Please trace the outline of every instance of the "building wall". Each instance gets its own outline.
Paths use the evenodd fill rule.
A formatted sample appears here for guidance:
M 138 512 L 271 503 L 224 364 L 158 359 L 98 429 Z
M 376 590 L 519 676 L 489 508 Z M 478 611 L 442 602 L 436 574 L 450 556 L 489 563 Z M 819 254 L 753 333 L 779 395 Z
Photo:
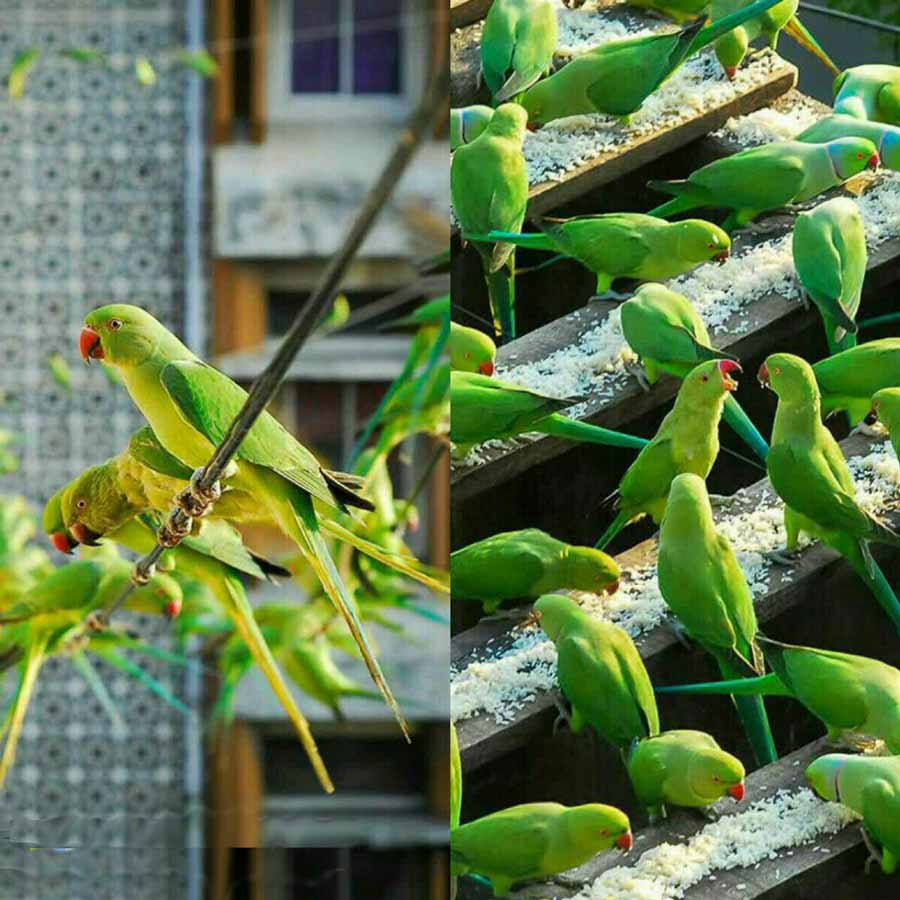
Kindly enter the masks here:
M 77 354 L 77 336 L 84 313 L 103 302 L 131 302 L 150 310 L 177 331 L 184 319 L 184 230 L 186 90 L 190 76 L 175 64 L 171 51 L 185 44 L 184 0 L 4 0 L 0 14 L 0 71 L 6 73 L 16 52 L 35 45 L 44 54 L 32 71 L 22 101 L 0 97 L 0 383 L 4 396 L 0 426 L 19 436 L 20 471 L 0 480 L 2 493 L 23 493 L 39 508 L 48 495 L 80 470 L 119 451 L 140 420 L 124 390 L 108 382 L 99 366 L 84 367 Z M 112 735 L 110 723 L 67 662 L 50 662 L 29 714 L 16 765 L 0 798 L 0 899 L 138 897 L 144 900 L 185 897 L 184 719 L 118 675 L 107 680 L 129 729 L 126 737 Z M 109 69 L 87 68 L 51 56 L 54 47 L 94 46 L 108 56 Z M 152 89 L 138 86 L 128 62 L 141 54 L 152 59 L 159 81 Z M 72 368 L 71 392 L 53 382 L 46 358 L 59 352 Z M 182 673 L 147 666 L 177 690 Z

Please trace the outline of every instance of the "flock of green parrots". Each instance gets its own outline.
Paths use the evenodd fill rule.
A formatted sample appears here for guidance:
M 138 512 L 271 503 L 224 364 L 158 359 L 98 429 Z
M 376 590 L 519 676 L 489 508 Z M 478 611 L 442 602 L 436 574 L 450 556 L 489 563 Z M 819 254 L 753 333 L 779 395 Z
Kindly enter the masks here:
M 376 439 L 356 457 L 353 474 L 331 471 L 266 412 L 259 417 L 229 465 L 209 515 L 195 517 L 180 543 L 166 550 L 155 573 L 127 597 L 125 609 L 172 618 L 183 641 L 196 635 L 217 651 L 222 683 L 213 722 L 229 722 L 236 685 L 254 664 L 260 668 L 287 713 L 325 791 L 334 789 L 305 717 L 285 679 L 341 717 L 341 701 L 348 697 L 386 698 L 405 734 L 408 726 L 381 670 L 366 622 L 404 633 L 390 611 L 405 609 L 443 622 L 445 617 L 417 601 L 413 581 L 446 595 L 448 575 L 418 562 L 403 540 L 407 530 L 418 522 L 414 499 L 395 498 L 387 466 L 389 454 L 409 437 L 424 432 L 444 442 L 449 414 L 448 364 L 443 355 L 449 331 L 449 301 L 428 302 L 400 324 L 416 328 L 401 378 L 390 387 L 371 426 Z M 86 317 L 78 344 L 85 361 L 99 360 L 123 384 L 147 421 L 119 455 L 87 470 L 52 495 L 43 512 L 43 528 L 57 549 L 66 553 L 82 546 L 82 559 L 53 570 L 39 551 L 22 556 L 27 536 L 9 526 L 3 532 L 5 573 L 0 611 L 0 669 L 18 668 L 19 685 L 0 729 L 5 742 L 0 763 L 0 785 L 12 765 L 28 704 L 43 662 L 51 655 L 67 655 L 88 678 L 103 705 L 115 713 L 101 681 L 89 666 L 91 654 L 111 662 L 181 708 L 181 703 L 122 653 L 130 649 L 189 664 L 185 657 L 161 652 L 114 620 L 107 629 L 92 628 L 90 616 L 111 606 L 131 582 L 133 563 L 118 555 L 117 546 L 142 556 L 152 550 L 175 503 L 197 513 L 192 485 L 243 404 L 247 394 L 224 374 L 203 362 L 147 312 L 127 304 L 100 307 Z M 294 544 L 297 555 L 278 564 L 249 550 L 236 527 L 250 524 L 273 526 Z M 296 581 L 306 596 L 252 608 L 243 582 L 279 578 Z M 363 658 L 379 691 L 368 691 L 341 671 L 333 653 Z M 14 502 L 2 504 L 1 526 L 19 506 Z
M 616 278 L 644 282 L 620 307 L 622 332 L 641 364 L 633 371 L 646 389 L 665 373 L 682 380 L 673 406 L 650 441 L 568 418 L 561 412 L 587 397 L 554 398 L 494 378 L 495 340 L 461 324 L 451 323 L 451 438 L 457 458 L 483 442 L 533 432 L 639 451 L 614 494 L 615 517 L 593 548 L 570 546 L 534 528 L 498 534 L 459 549 L 450 557 L 453 600 L 478 602 L 491 615 L 507 600 L 534 600 L 532 617 L 557 647 L 560 716 L 577 733 L 586 726 L 619 750 L 639 804 L 656 818 L 669 806 L 706 807 L 725 796 L 744 797 L 744 767 L 709 735 L 697 731 L 660 731 L 655 693 L 730 693 L 759 765 L 778 759 L 763 700 L 765 695 L 792 696 L 823 722 L 830 739 L 881 738 L 891 754 L 900 754 L 900 671 L 876 659 L 776 642 L 759 635 L 751 590 L 729 542 L 717 529 L 705 483 L 720 450 L 718 428 L 723 418 L 765 465 L 771 486 L 784 503 L 787 547 L 770 555 L 776 563 L 792 562 L 802 533 L 840 551 L 900 632 L 900 601 L 869 550 L 874 542 L 900 547 L 900 534 L 859 505 L 846 458 L 822 419 L 844 411 L 852 427 L 881 420 L 900 456 L 900 337 L 857 344 L 857 319 L 867 263 L 865 232 L 857 204 L 842 196 L 796 214 L 791 247 L 802 295 L 820 310 L 830 355 L 814 365 L 790 353 L 772 353 L 758 371 L 759 382 L 779 397 L 771 440 L 767 442 L 734 397 L 739 361 L 713 348 L 703 322 L 688 299 L 658 282 L 730 254 L 729 232 L 763 213 L 806 201 L 871 168 L 900 168 L 900 68 L 868 64 L 837 74 L 833 112 L 795 138 L 745 150 L 702 167 L 685 180 L 650 183 L 673 198 L 648 214 L 619 213 L 535 221 L 537 233 L 522 233 L 529 187 L 522 147 L 526 130 L 566 116 L 596 112 L 627 117 L 690 55 L 711 42 L 728 77 L 734 77 L 753 39 L 763 34 L 773 47 L 783 27 L 834 68 L 796 18 L 797 2 L 766 0 L 632 0 L 688 24 L 676 31 L 610 43 L 583 53 L 550 76 L 556 44 L 556 13 L 548 0 L 494 0 L 482 29 L 482 72 L 495 106 L 451 110 L 451 192 L 462 239 L 481 255 L 496 339 L 515 338 L 514 249 L 524 247 L 575 259 L 597 276 L 597 295 L 607 295 Z M 553 803 L 521 804 L 460 825 L 462 774 L 458 757 L 453 766 L 452 872 L 487 879 L 500 897 L 516 883 L 573 868 L 613 845 L 628 849 L 633 839 L 624 813 L 601 803 L 569 808 Z M 563 591 L 616 592 L 620 568 L 603 550 L 622 529 L 646 515 L 659 525 L 658 587 L 681 629 L 715 659 L 722 682 L 655 688 L 630 637 L 616 626 L 594 619 Z M 822 798 L 844 802 L 862 816 L 867 843 L 886 873 L 894 873 L 900 855 L 900 758 L 828 754 L 808 767 L 807 781 Z M 702 220 L 666 221 L 667 217 L 700 207 L 729 210 L 723 228 Z

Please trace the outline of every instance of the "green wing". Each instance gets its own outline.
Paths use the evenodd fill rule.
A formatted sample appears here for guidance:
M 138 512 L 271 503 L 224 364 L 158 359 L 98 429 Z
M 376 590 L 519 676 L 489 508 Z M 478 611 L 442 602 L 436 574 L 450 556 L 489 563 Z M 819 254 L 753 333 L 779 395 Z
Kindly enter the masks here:
M 454 863 L 484 874 L 501 874 L 514 881 L 521 880 L 541 874 L 541 863 L 549 848 L 552 821 L 542 809 L 552 804 L 529 804 L 523 807 L 514 807 L 490 815 L 453 830 L 451 838 L 451 854 Z
M 103 574 L 101 567 L 92 561 L 81 560 L 58 568 L 29 591 L 20 603 L 0 614 L 0 622 L 11 622 L 64 610 L 79 609 L 85 606 L 97 594 Z
M 830 222 L 817 220 L 813 215 L 797 216 L 793 234 L 793 258 L 797 272 L 805 288 L 817 302 L 825 306 L 832 318 L 838 318 L 834 310 L 843 294 L 842 272 L 843 268 L 840 254 L 832 239 Z
M 672 479 L 679 473 L 673 455 L 673 443 L 671 437 L 657 433 L 649 445 L 643 448 L 637 458 L 625 473 L 620 484 L 621 505 L 623 509 L 640 509 L 645 505 L 667 495 Z
M 718 558 L 721 564 L 715 571 L 716 586 L 726 608 L 728 621 L 735 633 L 737 650 L 746 660 L 751 667 L 756 667 L 752 646 L 757 634 L 758 626 L 752 592 L 747 584 L 746 578 L 730 544 L 723 536 L 716 534 Z
M 896 787 L 884 778 L 874 778 L 862 788 L 862 809 L 858 811 L 862 814 L 865 827 L 881 847 L 889 850 L 895 857 L 900 855 L 900 797 Z
M 224 374 L 201 361 L 176 361 L 165 366 L 161 375 L 161 384 L 185 421 L 215 445 L 220 442 L 246 399 L 247 393 Z M 293 438 L 276 419 L 264 410 L 238 450 L 235 458 L 269 468 L 311 495 L 334 507 L 335 500 L 314 455 Z
M 128 449 L 129 454 L 149 469 L 172 478 L 188 481 L 194 472 L 165 450 L 160 443 L 151 428 L 147 426 L 136 431 L 130 438 Z
M 775 143 L 754 148 L 714 162 L 693 173 L 688 179 L 689 183 L 700 188 L 717 200 L 727 200 L 727 205 L 732 208 L 759 208 L 761 203 L 779 205 L 797 195 L 805 181 L 805 168 L 802 160 L 794 153 L 784 152 L 783 145 Z
M 821 391 L 826 394 L 868 398 L 881 388 L 900 384 L 900 338 L 886 338 L 861 344 L 856 347 L 820 361 L 812 367 Z
M 660 729 L 658 711 L 653 686 L 637 648 L 627 634 L 619 629 L 615 629 L 611 634 L 610 640 L 620 664 L 623 676 L 629 687 L 631 695 L 640 711 L 646 729 L 644 736 L 652 736 L 658 734 Z
M 459 550 L 451 555 L 451 588 L 453 596 L 468 599 L 510 599 L 532 597 L 533 586 L 544 576 L 548 553 L 530 539 L 527 531 L 522 533 L 498 535 L 493 538 Z
M 550 227 L 546 230 L 567 254 L 583 262 L 595 272 L 619 273 L 625 274 L 637 272 L 647 258 L 651 251 L 646 235 L 641 229 L 640 217 L 614 214 L 579 217 Z

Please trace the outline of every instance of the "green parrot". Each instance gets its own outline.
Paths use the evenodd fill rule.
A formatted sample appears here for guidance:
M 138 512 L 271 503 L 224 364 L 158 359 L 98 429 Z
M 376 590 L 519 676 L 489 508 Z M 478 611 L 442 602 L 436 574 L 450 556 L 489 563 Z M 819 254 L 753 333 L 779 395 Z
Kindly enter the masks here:
M 641 806 L 649 810 L 653 822 L 664 814 L 667 805 L 695 808 L 708 807 L 728 795 L 740 802 L 745 794 L 744 778 L 745 770 L 740 760 L 723 750 L 709 733 L 690 730 L 672 730 L 647 738 L 636 744 L 628 759 L 628 775 Z
M 718 59 L 729 79 L 733 79 L 748 52 L 750 44 L 760 36 L 765 38 L 768 46 L 773 50 L 777 50 L 778 39 L 782 30 L 786 31 L 794 40 L 820 60 L 836 75 L 840 71 L 796 16 L 800 0 L 781 0 L 769 9 L 719 38 L 715 45 L 715 51 Z M 740 9 L 748 4 L 750 0 L 711 0 L 710 17 L 713 22 Z
M 450 346 L 450 362 L 451 370 L 471 372 L 478 372 L 486 376 L 491 376 L 494 372 L 496 353 L 496 346 L 491 337 L 476 329 L 461 325 L 451 321 L 449 342 Z
M 820 119 L 796 136 L 794 140 L 802 142 L 820 144 L 844 137 L 853 137 L 869 139 L 876 146 L 881 165 L 889 169 L 896 170 L 900 169 L 900 127 L 893 125 L 871 121 L 844 114 L 833 114 Z
M 863 343 L 815 363 L 812 368 L 821 396 L 822 413 L 827 417 L 841 410 L 846 410 L 851 423 L 856 424 L 864 420 L 871 407 L 871 397 L 882 388 L 900 386 L 900 338 L 886 338 Z
M 658 713 L 653 687 L 641 657 L 629 635 L 617 626 L 596 619 L 581 609 L 572 598 L 549 593 L 538 599 L 534 606 L 535 616 L 548 637 L 555 644 L 558 656 L 557 673 L 560 690 L 571 705 L 570 728 L 577 735 L 587 724 L 602 738 L 618 748 L 625 760 L 634 742 L 658 734 L 660 730 Z
M 804 773 L 808 784 L 822 799 L 843 804 L 862 817 L 862 833 L 872 859 L 878 862 L 884 874 L 892 875 L 896 872 L 900 851 L 900 757 L 872 757 L 844 754 L 828 754 L 817 759 L 808 766 Z
M 834 99 L 833 108 L 835 113 L 849 115 L 864 119 L 900 126 L 900 67 L 877 64 L 870 64 L 850 68 L 842 72 L 834 81 L 833 90 Z
M 765 664 L 756 639 L 758 629 L 752 593 L 730 543 L 717 531 L 704 480 L 695 474 L 685 473 L 673 479 L 660 531 L 657 568 L 660 593 L 688 634 L 715 658 L 725 679 L 764 674 Z M 765 766 L 778 758 L 763 700 L 758 697 L 735 697 L 735 703 L 758 763 Z
M 0 632 L 18 623 L 28 623 L 27 637 L 22 646 L 19 687 L 0 730 L 0 736 L 6 733 L 6 741 L 0 763 L 0 786 L 13 764 L 27 709 L 41 668 L 47 657 L 84 635 L 86 617 L 92 612 L 102 609 L 120 596 L 130 582 L 132 566 L 126 559 L 81 560 L 60 568 L 37 584 L 16 603 L 0 612 Z M 174 617 L 181 611 L 182 593 L 178 583 L 168 575 L 159 572 L 144 586 L 135 588 L 126 600 L 124 608 L 136 612 Z
M 719 451 L 718 428 L 726 396 L 739 386 L 731 374 L 742 371 L 736 362 L 724 359 L 707 361 L 698 365 L 684 378 L 672 409 L 665 417 L 655 435 L 622 477 L 618 490 L 608 499 L 616 501 L 617 515 L 595 546 L 602 549 L 628 524 L 649 514 L 657 524 L 662 520 L 671 483 L 678 474 L 691 472 L 705 479 L 711 470 Z
M 206 521 L 200 534 L 186 537 L 179 545 L 167 551 L 163 564 L 171 564 L 175 570 L 206 585 L 246 646 L 246 651 L 263 673 L 294 726 L 298 736 L 322 782 L 330 783 L 307 722 L 286 685 L 276 660 L 258 625 L 241 579 L 242 574 L 264 580 L 269 574 L 289 575 L 288 571 L 249 554 L 235 530 L 224 521 Z M 119 477 L 119 458 L 114 458 L 101 465 L 90 468 L 71 482 L 62 492 L 61 511 L 64 530 L 82 544 L 91 545 L 103 538 L 143 556 L 156 545 L 158 523 L 134 505 L 125 492 Z
M 840 446 L 822 422 L 819 392 L 813 370 L 806 361 L 791 354 L 778 353 L 768 357 L 759 369 L 759 382 L 777 392 L 778 401 L 767 468 L 771 485 L 784 502 L 788 553 L 795 551 L 801 531 L 818 539 L 844 556 L 900 631 L 900 602 L 869 550 L 870 541 L 900 547 L 900 536 L 883 522 L 860 507 L 855 498 L 855 485 Z
M 736 694 L 793 697 L 824 723 L 830 742 L 836 743 L 851 735 L 859 735 L 883 740 L 892 754 L 900 753 L 900 718 L 896 715 L 900 700 L 900 671 L 878 660 L 850 654 L 780 643 L 759 635 L 758 640 L 773 671 L 768 675 L 717 682 L 660 687 L 655 690 L 659 694 Z
M 472 105 L 467 107 L 453 108 L 450 111 L 449 140 L 451 153 L 461 146 L 472 142 L 484 131 L 493 117 L 494 111 L 492 107 L 481 105 Z
M 838 197 L 818 205 L 810 211 L 800 213 L 795 220 L 792 241 L 794 266 L 803 289 L 816 305 L 822 317 L 830 355 L 855 346 L 857 327 L 855 320 L 860 303 L 868 258 L 864 225 L 857 205 L 849 197 Z
M 557 46 L 557 22 L 556 11 L 551 0 L 494 0 L 484 21 L 481 40 L 481 73 L 492 95 L 495 105 L 511 100 L 529 88 L 552 69 L 553 56 Z
M 450 178 L 452 204 L 463 232 L 484 234 L 494 230 L 518 232 L 523 222 L 528 198 L 528 175 L 522 150 L 527 118 L 525 111 L 517 104 L 504 104 L 498 108 L 482 134 L 470 143 L 458 148 L 452 155 Z M 485 244 L 475 243 L 475 247 L 482 260 L 496 332 L 505 339 L 515 338 L 514 245 L 506 243 Z
M 246 400 L 247 393 L 221 372 L 203 362 L 147 312 L 125 304 L 101 307 L 87 315 L 78 342 L 84 359 L 102 359 L 118 371 L 130 395 L 164 448 L 188 468 L 205 466 Z M 318 520 L 350 506 L 371 510 L 372 504 L 353 491 L 356 480 L 325 470 L 313 455 L 267 412 L 261 413 L 232 459 L 227 483 L 252 496 L 284 534 L 297 545 L 345 621 L 358 646 L 372 677 L 384 696 L 406 736 L 407 726 L 372 650 L 353 603 L 332 560 Z M 328 508 L 325 513 L 316 513 L 313 498 Z
M 644 285 L 620 307 L 620 318 L 623 334 L 630 347 L 640 358 L 647 378 L 643 379 L 639 369 L 636 374 L 641 385 L 646 391 L 664 372 L 682 380 L 699 363 L 710 360 L 734 358 L 713 348 L 705 324 L 688 299 L 663 285 L 650 283 Z M 735 398 L 728 393 L 723 410 L 723 418 L 761 460 L 765 461 L 768 450 L 768 444 Z
M 556 803 L 547 802 L 525 804 L 501 810 L 452 829 L 450 836 L 451 875 L 455 877 L 469 873 L 478 873 L 490 879 L 495 897 L 506 897 L 514 884 L 525 880 L 549 877 L 582 864 L 614 845 L 627 852 L 633 841 L 628 817 L 618 809 L 601 804 L 587 804 L 575 807 L 566 807 Z
M 460 825 L 463 790 L 462 766 L 457 734 L 453 721 L 449 722 L 450 732 L 450 828 L 455 829 Z
M 840 138 L 825 144 L 810 144 L 793 141 L 774 142 L 750 148 L 712 162 L 695 171 L 684 181 L 650 181 L 649 186 L 657 191 L 673 195 L 673 199 L 650 211 L 651 215 L 666 217 L 700 207 L 723 207 L 732 210 L 723 226 L 727 232 L 747 224 L 762 212 L 802 202 L 839 185 L 868 168 L 875 170 L 879 163 L 877 149 L 871 141 L 863 138 Z
M 452 592 L 454 598 L 481 602 L 485 613 L 492 615 L 505 600 L 535 599 L 543 594 L 564 590 L 578 590 L 596 594 L 615 593 L 619 586 L 620 568 L 613 558 L 595 548 L 572 546 L 534 528 L 495 534 L 451 553 L 450 565 Z
M 708 12 L 710 0 L 627 0 L 628 6 L 655 11 L 668 16 L 680 24 L 697 18 Z
M 546 396 L 517 385 L 475 373 L 453 371 L 450 378 L 451 408 L 450 437 L 456 446 L 454 455 L 465 456 L 472 447 L 487 440 L 510 438 L 526 432 L 538 432 L 566 439 L 627 448 L 642 448 L 648 443 L 646 439 L 603 428 L 563 416 L 558 412 L 581 401 L 577 398 L 558 399 Z
M 470 238 L 501 241 L 529 249 L 555 252 L 560 257 L 572 257 L 597 276 L 596 299 L 609 293 L 615 279 L 622 278 L 655 281 L 674 277 L 712 259 L 724 261 L 730 253 L 731 242 L 729 236 L 718 226 L 696 218 L 675 223 L 643 214 L 626 212 L 583 216 L 566 219 L 545 218 L 540 222 L 542 232 L 522 234 L 494 231 L 485 236 L 465 235 Z
M 900 458 L 900 454 L 896 451 L 900 443 L 900 388 L 885 388 L 876 392 L 872 397 L 870 414 L 866 417 L 866 424 L 873 425 L 879 420 L 888 431 L 896 455 Z
M 775 5 L 780 0 L 758 0 L 748 6 L 706 27 L 702 18 L 674 32 L 660 32 L 624 40 L 609 42 L 576 57 L 559 71 L 528 89 L 517 99 L 527 111 L 528 127 L 537 127 L 563 117 L 600 113 L 625 117 L 635 112 L 688 58 L 732 29 Z

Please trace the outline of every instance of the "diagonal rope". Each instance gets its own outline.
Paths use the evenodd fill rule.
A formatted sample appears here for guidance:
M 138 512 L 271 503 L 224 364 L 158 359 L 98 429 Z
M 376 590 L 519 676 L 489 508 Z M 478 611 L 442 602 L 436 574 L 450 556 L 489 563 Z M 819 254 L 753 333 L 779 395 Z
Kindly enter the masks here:
M 276 354 L 252 387 L 245 402 L 206 467 L 196 473 L 189 489 L 193 500 L 208 511 L 214 503 L 217 484 L 240 445 L 258 418 L 275 396 L 293 360 L 334 298 L 350 264 L 422 142 L 432 131 L 440 117 L 445 116 L 449 95 L 449 62 L 445 48 L 444 58 L 434 70 L 421 100 L 401 133 L 394 150 L 378 179 L 365 198 L 354 222 L 342 245 L 331 259 L 311 297 L 298 313 Z M 136 563 L 129 586 L 111 605 L 92 617 L 91 628 L 105 628 L 111 617 L 124 603 L 136 585 L 146 583 L 152 575 L 154 567 L 167 548 L 175 547 L 190 530 L 192 518 L 182 507 L 176 507 L 170 514 L 155 548 Z

